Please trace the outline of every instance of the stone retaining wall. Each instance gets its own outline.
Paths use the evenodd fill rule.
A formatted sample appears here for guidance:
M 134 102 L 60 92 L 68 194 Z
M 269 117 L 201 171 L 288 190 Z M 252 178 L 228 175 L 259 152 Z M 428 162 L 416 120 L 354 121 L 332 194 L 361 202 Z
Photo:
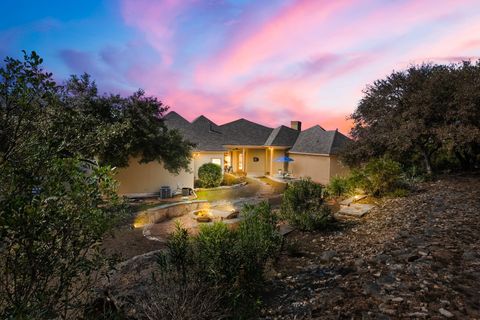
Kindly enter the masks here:
M 162 222 L 166 220 L 185 215 L 192 211 L 202 209 L 208 207 L 209 203 L 205 200 L 194 200 L 190 201 L 168 204 L 148 209 L 139 213 L 135 220 L 134 227 L 142 227 L 146 225 L 158 223 Z

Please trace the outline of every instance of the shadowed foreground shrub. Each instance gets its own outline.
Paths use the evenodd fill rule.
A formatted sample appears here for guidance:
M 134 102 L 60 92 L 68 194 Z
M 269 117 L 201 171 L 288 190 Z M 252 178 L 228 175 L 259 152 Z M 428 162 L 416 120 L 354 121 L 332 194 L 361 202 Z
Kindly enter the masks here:
M 284 192 L 281 208 L 281 217 L 291 225 L 303 230 L 310 231 L 327 227 L 332 221 L 331 209 L 324 204 L 323 195 L 323 187 L 307 178 L 308 179 L 302 179 L 291 184 Z
M 280 248 L 281 238 L 277 228 L 277 220 L 267 202 L 255 206 L 247 205 L 242 209 L 243 219 L 237 229 L 232 230 L 220 222 L 209 225 L 202 225 L 197 236 L 190 236 L 186 230 L 178 226 L 167 242 L 167 251 L 158 257 L 159 272 L 155 279 L 158 289 L 142 299 L 141 311 L 147 319 L 220 319 L 226 317 L 240 319 L 253 318 L 256 314 L 259 295 L 263 284 L 265 267 L 269 259 L 273 258 Z

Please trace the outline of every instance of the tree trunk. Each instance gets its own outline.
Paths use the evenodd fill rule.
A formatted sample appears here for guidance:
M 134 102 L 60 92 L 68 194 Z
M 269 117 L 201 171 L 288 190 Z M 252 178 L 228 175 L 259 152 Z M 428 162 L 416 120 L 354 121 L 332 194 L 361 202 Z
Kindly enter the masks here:
M 430 155 L 429 154 L 426 150 L 422 149 L 422 153 L 424 158 L 425 167 L 428 175 L 432 175 L 432 171 Z

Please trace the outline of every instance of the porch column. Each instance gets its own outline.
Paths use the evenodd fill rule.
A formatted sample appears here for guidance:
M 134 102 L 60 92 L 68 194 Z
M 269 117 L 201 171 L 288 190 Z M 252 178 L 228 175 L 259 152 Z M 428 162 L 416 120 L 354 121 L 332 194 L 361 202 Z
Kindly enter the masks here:
M 270 175 L 273 176 L 274 176 L 273 169 L 273 155 L 274 149 L 272 148 L 270 148 Z
M 243 170 L 245 173 L 245 174 L 247 173 L 246 158 L 246 149 L 244 148 L 242 148 L 242 162 Z
M 268 152 L 268 146 L 265 150 L 265 162 L 264 169 L 265 175 L 268 170 L 267 166 Z

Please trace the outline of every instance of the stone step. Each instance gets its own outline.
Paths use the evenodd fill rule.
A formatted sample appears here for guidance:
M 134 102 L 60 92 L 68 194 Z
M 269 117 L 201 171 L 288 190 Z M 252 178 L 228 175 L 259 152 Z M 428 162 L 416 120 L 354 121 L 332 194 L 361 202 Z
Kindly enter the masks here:
M 355 202 L 365 198 L 368 196 L 366 195 L 356 195 L 354 196 L 344 200 L 339 203 L 341 205 L 347 205 L 347 206 Z
M 366 214 L 373 208 L 375 207 L 374 205 L 370 204 L 351 204 L 347 206 L 342 206 L 340 210 L 337 213 L 337 215 L 343 215 L 347 216 L 358 217 L 358 218 L 362 217 Z

